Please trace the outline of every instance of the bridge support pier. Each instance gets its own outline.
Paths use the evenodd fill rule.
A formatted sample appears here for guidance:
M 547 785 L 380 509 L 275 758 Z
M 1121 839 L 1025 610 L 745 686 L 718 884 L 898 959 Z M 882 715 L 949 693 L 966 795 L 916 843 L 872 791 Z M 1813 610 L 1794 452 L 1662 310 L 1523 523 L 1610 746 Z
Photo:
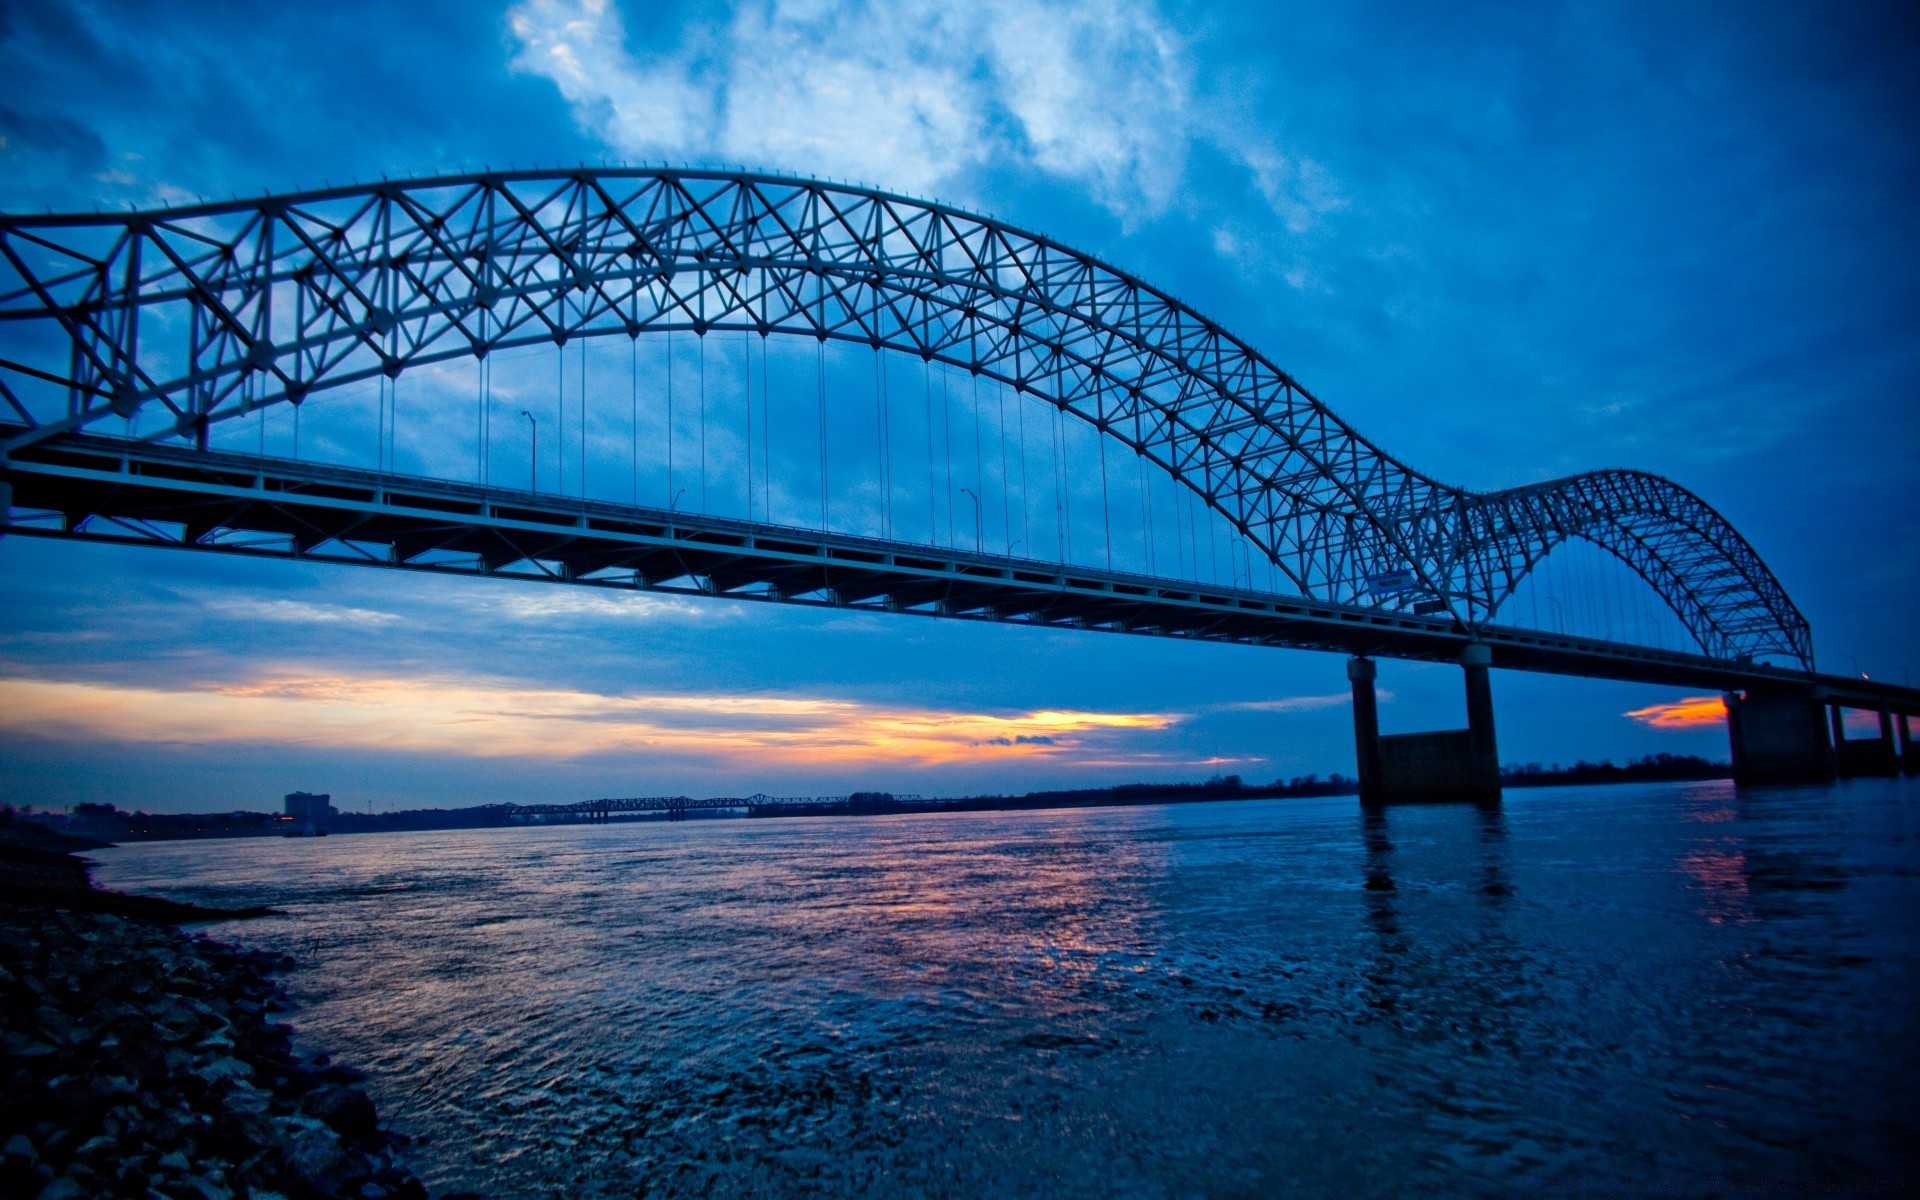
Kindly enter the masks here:
M 1348 675 L 1351 682 L 1356 744 L 1357 772 L 1360 802 L 1367 807 L 1384 803 L 1381 782 L 1380 739 L 1378 725 L 1377 700 L 1374 683 L 1377 675 L 1377 665 L 1366 657 L 1354 657 L 1348 661 Z
M 1744 694 L 1728 693 L 1724 698 L 1735 781 L 1741 783 L 1822 782 L 1834 779 L 1838 757 L 1822 716 L 1820 698 L 1805 689 L 1770 690 L 1750 689 Z M 1832 710 L 1833 730 L 1840 731 L 1838 708 Z
M 1892 714 L 1885 711 L 1877 712 L 1879 728 L 1877 736 L 1850 738 L 1845 734 L 1842 705 L 1834 704 L 1831 709 L 1837 773 L 1844 778 L 1863 776 L 1894 776 L 1899 774 L 1903 764 L 1896 751 L 1895 730 Z
M 1385 736 L 1379 734 L 1375 686 L 1376 664 L 1363 657 L 1350 660 L 1347 672 L 1352 683 L 1360 798 L 1363 806 L 1415 802 L 1498 802 L 1501 793 L 1490 679 L 1491 654 L 1487 647 L 1476 644 L 1468 647 L 1461 660 L 1465 675 L 1468 729 Z
M 1915 763 L 1908 714 L 1903 713 L 1896 716 L 1897 739 L 1900 765 L 1903 772 L 1908 775 L 1920 774 L 1920 764 Z

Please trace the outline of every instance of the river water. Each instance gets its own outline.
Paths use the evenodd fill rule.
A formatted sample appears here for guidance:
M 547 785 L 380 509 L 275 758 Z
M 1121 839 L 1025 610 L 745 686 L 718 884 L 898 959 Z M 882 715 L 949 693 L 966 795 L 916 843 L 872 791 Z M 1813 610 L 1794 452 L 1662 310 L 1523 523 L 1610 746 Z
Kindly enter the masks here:
M 418 1144 L 413 1163 L 430 1185 L 507 1196 L 1237 1196 L 1910 1194 L 1920 1183 L 1920 780 L 1737 792 L 1727 783 L 1515 790 L 1499 810 L 1415 806 L 1364 817 L 1350 798 L 1037 812 L 715 821 L 132 845 L 98 853 L 104 885 L 215 904 L 273 904 L 287 916 L 209 927 L 214 935 L 296 955 L 294 1022 L 306 1043 L 368 1070 L 376 1101 Z

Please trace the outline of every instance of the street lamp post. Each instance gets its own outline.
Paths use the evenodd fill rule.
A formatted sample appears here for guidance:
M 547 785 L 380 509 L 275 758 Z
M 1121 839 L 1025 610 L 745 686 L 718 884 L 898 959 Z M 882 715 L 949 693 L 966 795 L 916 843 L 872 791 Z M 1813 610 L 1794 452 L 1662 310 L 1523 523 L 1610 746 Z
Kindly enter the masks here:
M 983 544 L 982 508 L 978 495 L 971 489 L 963 486 L 959 490 L 972 499 L 976 516 L 976 554 L 981 553 Z
M 537 451 L 538 423 L 536 418 L 528 411 L 523 409 L 519 413 L 529 421 L 531 429 L 530 474 L 529 491 L 537 491 L 537 466 L 538 456 Z

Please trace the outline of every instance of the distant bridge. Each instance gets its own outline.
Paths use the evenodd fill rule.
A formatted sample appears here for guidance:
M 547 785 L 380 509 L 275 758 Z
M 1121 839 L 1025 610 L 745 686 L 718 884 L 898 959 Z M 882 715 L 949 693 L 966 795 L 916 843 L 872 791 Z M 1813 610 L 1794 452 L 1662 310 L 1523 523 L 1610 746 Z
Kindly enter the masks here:
M 672 819 L 682 818 L 689 812 L 746 812 L 749 816 L 825 812 L 842 812 L 859 807 L 864 799 L 871 808 L 923 802 L 919 794 L 863 794 L 819 796 L 774 797 L 759 793 L 745 797 L 718 797 L 658 796 L 598 799 L 562 804 L 523 805 L 511 804 L 501 805 L 511 821 L 540 822 L 558 819 L 605 823 L 617 815 L 640 814 L 663 814 Z
M 1404 744 L 1371 762 L 1372 656 L 1465 663 L 1475 755 L 1492 757 L 1491 700 L 1475 699 L 1488 666 L 1723 689 L 1763 704 L 1870 707 L 1891 719 L 1920 713 L 1920 691 L 1815 673 L 1809 625 L 1751 545 L 1706 503 L 1669 480 L 1613 470 L 1480 494 L 1438 483 L 1369 443 L 1264 356 L 1193 309 L 1121 270 L 1007 224 L 873 190 L 756 174 L 658 169 L 476 174 L 124 214 L 0 218 L 0 474 L 14 533 L 676 592 L 1340 651 L 1353 655 L 1363 791 L 1440 744 Z M 1692 644 L 1650 646 L 1519 623 L 1512 602 L 1553 550 L 1572 541 L 1600 548 L 1659 598 Z M 540 488 L 543 385 L 493 390 L 495 364 L 552 353 L 554 487 Z M 742 334 L 744 386 L 710 422 L 708 342 Z M 302 413 L 324 397 L 364 396 L 373 387 L 379 412 L 301 443 Z M 695 480 L 687 373 L 674 411 L 674 333 L 691 333 L 698 350 L 698 500 L 680 505 Z M 857 400 L 829 346 L 853 346 L 873 358 L 872 428 L 849 431 Z M 665 334 L 664 423 L 658 419 L 661 372 L 650 367 L 643 421 L 639 344 Z M 399 471 L 400 377 L 424 379 L 407 403 L 416 468 Z M 588 343 L 628 345 L 626 378 L 590 370 Z M 779 443 L 770 340 L 811 346 L 811 365 L 783 352 Z M 1140 508 L 1139 570 L 1116 561 L 1115 489 L 1125 556 L 1131 508 Z M 519 445 L 525 419 L 528 487 L 501 487 L 502 457 Z M 292 452 L 267 454 L 268 417 L 288 413 Z M 448 370 L 474 363 L 471 416 Z M 810 391 L 819 420 L 800 427 L 790 393 Z M 1014 420 L 1018 419 L 1020 539 L 1012 518 Z M 577 411 L 567 409 L 570 346 L 578 346 Z M 901 359 L 918 365 L 922 390 L 893 383 Z M 665 450 L 659 504 L 640 492 Z M 1045 459 L 1050 477 L 1035 501 L 1029 459 Z M 709 487 L 745 498 L 738 513 L 710 503 Z M 987 425 L 999 440 L 1000 474 L 988 472 Z M 1003 551 L 984 545 L 993 499 Z M 1225 535 L 1232 583 L 1220 586 L 1219 536 Z M 451 478 L 450 466 L 471 454 L 472 481 Z M 1029 413 L 1048 443 L 1029 454 Z M 1169 522 L 1178 569 L 1162 561 Z

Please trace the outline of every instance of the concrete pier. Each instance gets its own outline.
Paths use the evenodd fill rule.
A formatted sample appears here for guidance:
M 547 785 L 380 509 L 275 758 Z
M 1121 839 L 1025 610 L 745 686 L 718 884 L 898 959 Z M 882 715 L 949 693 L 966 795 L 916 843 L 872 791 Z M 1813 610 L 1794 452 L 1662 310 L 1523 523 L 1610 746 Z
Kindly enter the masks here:
M 1891 713 L 1884 711 L 1877 712 L 1879 728 L 1876 736 L 1850 738 L 1845 735 L 1842 706 L 1832 705 L 1835 753 L 1837 772 L 1841 778 L 1869 776 L 1893 776 L 1900 773 L 1903 765 L 1896 751 L 1894 724 Z
M 1735 781 L 1743 783 L 1820 782 L 1834 778 L 1837 758 L 1819 696 L 1803 687 L 1774 690 L 1749 689 L 1746 693 L 1728 693 L 1724 698 L 1728 715 L 1728 728 Z M 1837 708 L 1832 714 L 1833 729 L 1840 729 Z
M 1360 801 L 1364 805 L 1376 805 L 1385 802 L 1381 787 L 1380 741 L 1375 683 L 1378 668 L 1372 660 L 1364 657 L 1354 657 L 1348 661 L 1348 675 L 1351 682 Z
M 1465 677 L 1466 703 L 1469 731 L 1472 736 L 1472 782 L 1477 798 L 1498 800 L 1501 792 L 1493 702 L 1490 679 L 1491 651 L 1486 645 L 1476 643 L 1465 648 L 1460 659 Z
M 1908 715 L 1903 713 L 1897 716 L 1897 737 L 1901 768 L 1906 775 L 1920 774 L 1920 766 L 1915 763 Z
M 1490 680 L 1491 654 L 1484 645 L 1470 645 L 1460 659 L 1465 675 L 1468 729 L 1380 736 L 1374 683 L 1378 670 L 1370 659 L 1356 658 L 1349 661 L 1348 675 L 1353 687 L 1357 760 L 1362 804 L 1437 802 L 1498 802 L 1501 792 Z

